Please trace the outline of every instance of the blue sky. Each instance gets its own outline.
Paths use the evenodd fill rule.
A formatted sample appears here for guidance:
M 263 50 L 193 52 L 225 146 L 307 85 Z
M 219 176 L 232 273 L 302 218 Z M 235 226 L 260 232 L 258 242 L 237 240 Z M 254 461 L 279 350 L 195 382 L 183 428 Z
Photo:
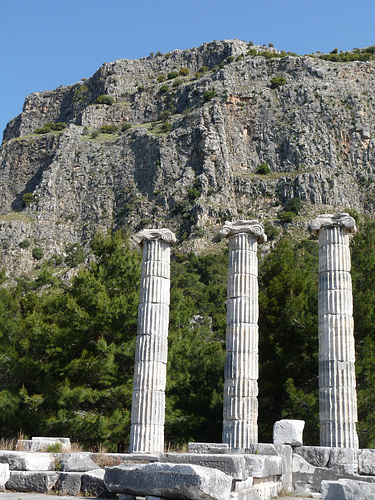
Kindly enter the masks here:
M 14 0 L 7 2 L 3 0 L 0 17 L 0 48 L 1 54 L 0 93 L 1 97 L 0 114 L 0 126 L 1 132 L 9 120 L 21 112 L 25 96 L 33 92 L 53 89 L 61 85 L 68 85 L 92 75 L 102 63 L 124 58 L 131 59 L 146 56 L 151 52 L 167 52 L 177 48 L 183 49 L 199 45 L 207 41 L 235 38 L 260 44 L 273 43 L 277 49 L 304 54 L 319 51 L 328 52 L 337 47 L 343 51 L 358 47 L 364 47 L 375 44 L 374 22 L 375 18 L 375 0 L 365 0 L 358 4 L 350 0 L 283 0 L 137 0 Z

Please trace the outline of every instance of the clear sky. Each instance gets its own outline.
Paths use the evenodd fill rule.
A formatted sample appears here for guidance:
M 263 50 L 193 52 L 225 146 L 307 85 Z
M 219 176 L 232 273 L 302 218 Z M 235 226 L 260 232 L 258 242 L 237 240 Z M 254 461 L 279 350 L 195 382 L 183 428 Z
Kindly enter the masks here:
M 375 0 L 367 0 L 357 3 L 352 0 L 172 0 L 2 0 L 0 16 L 0 49 L 1 53 L 0 72 L 0 131 L 4 129 L 7 122 L 21 112 L 25 96 L 33 92 L 53 89 L 61 85 L 72 84 L 93 74 L 102 63 L 124 58 L 132 59 L 147 56 L 152 52 L 167 52 L 178 48 L 183 49 L 193 47 L 209 41 L 235 38 L 260 44 L 273 43 L 277 49 L 304 54 L 319 51 L 328 52 L 337 47 L 344 51 L 357 47 L 361 48 L 375 44 Z

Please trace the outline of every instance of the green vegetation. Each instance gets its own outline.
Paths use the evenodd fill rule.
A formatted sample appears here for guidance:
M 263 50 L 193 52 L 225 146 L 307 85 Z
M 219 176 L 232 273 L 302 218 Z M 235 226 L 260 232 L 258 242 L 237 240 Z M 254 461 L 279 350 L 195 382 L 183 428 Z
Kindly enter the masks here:
M 129 122 L 125 121 L 121 124 L 121 131 L 124 132 L 130 129 L 131 128 L 131 124 Z
M 265 175 L 269 173 L 270 173 L 271 170 L 267 163 L 264 162 L 259 165 L 256 170 L 256 173 L 261 175 Z
M 67 127 L 65 122 L 59 122 L 54 124 L 50 122 L 48 122 L 41 128 L 39 128 L 35 129 L 34 133 L 39 134 L 44 134 L 54 132 L 58 132 L 63 130 Z
M 115 101 L 116 100 L 112 97 L 108 95 L 103 94 L 98 96 L 95 101 L 95 104 L 98 104 L 111 106 Z
M 190 70 L 186 67 L 181 67 L 179 71 L 179 75 L 184 76 L 188 76 L 190 72 Z
M 276 76 L 272 78 L 270 84 L 271 82 L 271 87 L 272 89 L 276 89 L 286 84 L 286 78 L 281 76 Z
M 162 74 L 157 77 L 157 81 L 160 83 L 166 80 L 166 76 Z
M 37 246 L 38 247 L 34 247 L 32 251 L 32 257 L 37 260 L 43 259 L 44 253 L 42 248 Z
M 168 92 L 169 90 L 169 89 L 168 85 L 162 85 L 160 88 L 160 93 L 163 93 L 161 94 Z
M 375 60 L 375 45 L 362 49 L 353 49 L 353 51 L 349 51 L 343 52 L 338 53 L 338 49 L 336 48 L 329 53 L 331 54 L 325 54 L 319 55 L 319 58 L 325 60 L 336 62 L 342 62 L 342 63 L 354 61 L 366 61 Z
M 23 240 L 19 243 L 19 247 L 25 249 L 30 247 L 31 243 L 29 239 L 25 239 Z
M 168 79 L 172 79 L 176 78 L 179 74 L 178 71 L 174 70 L 173 70 L 169 72 L 167 76 Z
M 36 201 L 36 198 L 34 194 L 29 192 L 28 193 L 24 193 L 22 198 L 23 204 L 26 207 L 30 205 Z
M 119 129 L 117 125 L 113 124 L 107 124 L 109 125 L 105 125 L 100 128 L 100 132 L 106 134 L 115 134 L 117 133 Z
M 94 451 L 105 445 L 109 451 L 126 451 L 129 440 L 131 403 L 140 273 L 140 254 L 131 247 L 125 234 L 116 233 L 108 236 L 97 235 L 91 243 L 92 260 L 68 282 L 60 283 L 54 278 L 53 259 L 40 265 L 39 275 L 32 279 L 19 279 L 17 285 L 0 288 L 0 338 L 3 354 L 0 358 L 0 432 L 3 438 L 15 438 L 21 429 L 26 435 L 66 435 Z M 261 442 L 271 442 L 273 423 L 281 418 L 305 419 L 305 443 L 318 444 L 318 243 L 311 237 L 298 243 L 285 236 L 274 244 L 272 252 L 261 256 L 259 262 L 259 328 L 260 332 L 259 427 Z M 222 425 L 223 379 L 225 354 L 227 251 L 221 250 L 215 254 L 202 255 L 173 253 L 171 268 L 171 297 L 165 439 L 173 445 L 181 445 L 190 440 L 220 442 Z M 375 257 L 375 222 L 367 222 L 352 240 L 352 265 L 355 331 L 357 352 L 357 376 L 359 421 L 358 428 L 361 448 L 375 446 Z M 73 260 L 67 265 L 74 265 L 77 254 L 82 259 L 83 251 L 77 244 L 64 249 Z M 201 188 L 198 184 L 192 186 L 191 199 L 195 200 Z M 62 266 L 61 258 L 54 264 Z
M 216 91 L 217 90 L 214 89 L 204 92 L 203 96 L 203 100 L 206 102 L 207 102 L 213 99 L 216 95 Z

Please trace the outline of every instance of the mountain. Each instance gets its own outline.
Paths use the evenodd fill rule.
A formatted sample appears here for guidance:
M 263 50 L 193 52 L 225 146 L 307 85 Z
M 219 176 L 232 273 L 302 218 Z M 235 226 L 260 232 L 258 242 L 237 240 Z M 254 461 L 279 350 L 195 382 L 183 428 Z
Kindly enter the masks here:
M 9 274 L 28 274 L 40 260 L 66 255 L 73 245 L 87 246 L 94 233 L 123 228 L 133 233 L 144 227 L 167 227 L 177 232 L 181 249 L 200 251 L 216 247 L 218 230 L 225 220 L 259 218 L 271 231 L 278 227 L 287 227 L 297 235 L 305 232 L 308 221 L 318 213 L 348 211 L 372 214 L 375 206 L 374 144 L 375 108 L 375 65 L 372 48 L 353 51 L 350 56 L 313 54 L 304 56 L 281 52 L 272 47 L 256 46 L 237 40 L 208 42 L 197 48 L 156 54 L 137 60 L 121 60 L 103 64 L 92 77 L 69 86 L 32 94 L 26 98 L 21 114 L 9 122 L 4 132 L 0 155 L 0 239 L 2 264 Z

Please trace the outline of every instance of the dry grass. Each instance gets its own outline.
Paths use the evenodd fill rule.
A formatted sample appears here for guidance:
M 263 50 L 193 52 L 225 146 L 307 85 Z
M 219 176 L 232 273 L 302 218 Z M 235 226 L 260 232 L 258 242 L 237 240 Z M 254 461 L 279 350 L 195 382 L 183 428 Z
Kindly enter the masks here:
M 9 439 L 1 438 L 0 441 L 0 450 L 5 451 L 12 451 L 16 449 L 17 440 L 15 439 Z

